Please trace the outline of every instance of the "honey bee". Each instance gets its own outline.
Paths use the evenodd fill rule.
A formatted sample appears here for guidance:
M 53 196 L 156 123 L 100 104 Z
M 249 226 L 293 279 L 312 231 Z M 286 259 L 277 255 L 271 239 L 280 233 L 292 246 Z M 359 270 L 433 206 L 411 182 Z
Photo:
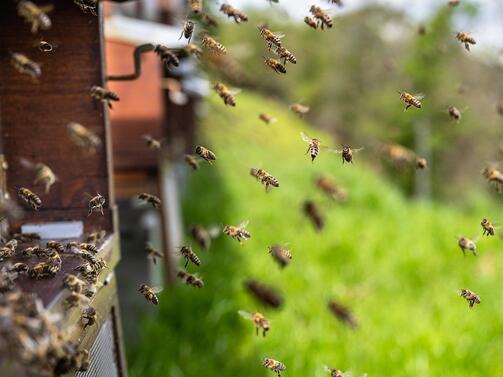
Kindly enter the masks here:
M 186 268 L 187 267 L 189 262 L 191 262 L 195 265 L 198 266 L 202 263 L 201 262 L 198 256 L 193 251 L 190 246 L 181 246 L 180 251 L 181 255 L 185 258 L 186 262 L 184 268 Z
M 475 304 L 480 304 L 481 301 L 480 300 L 479 296 L 475 293 L 467 289 L 462 289 L 460 293 L 460 296 L 464 298 L 469 302 L 469 306 L 470 308 L 474 307 Z
M 416 160 L 416 169 L 422 169 L 420 170 L 427 168 L 427 160 L 424 158 L 417 157 Z
M 98 316 L 96 311 L 92 306 L 88 306 L 87 308 L 82 311 L 82 313 L 81 318 L 84 323 L 84 329 L 85 329 L 89 326 L 90 326 L 94 325 L 97 321 L 98 320 Z
M 68 131 L 71 139 L 77 146 L 85 150 L 89 153 L 94 154 L 98 148 L 100 148 L 102 143 L 101 139 L 94 133 L 85 127 L 78 123 L 74 122 L 70 122 L 67 126 Z
M 197 157 L 197 156 L 189 154 L 185 154 L 184 157 L 185 162 L 191 167 L 193 171 L 198 170 L 199 168 L 199 160 Z
M 201 17 L 201 21 L 207 26 L 212 27 L 218 27 L 218 23 L 215 18 L 206 13 L 202 13 Z
M 159 150 L 161 147 L 161 141 L 152 137 L 153 136 L 146 134 L 148 135 L 143 135 L 142 137 L 146 142 L 149 149 L 155 150 Z
M 66 298 L 64 302 L 67 308 L 68 309 L 76 307 L 88 305 L 90 301 L 88 297 L 80 293 L 75 292 L 71 292 Z
M 448 107 L 448 114 L 450 117 L 450 118 L 454 120 L 459 124 L 460 121 L 462 116 L 461 111 L 454 106 L 453 107 L 452 105 Z
M 36 45 L 41 52 L 46 53 L 53 51 L 54 48 L 53 45 L 46 41 L 41 39 Z
M 198 277 L 183 270 L 179 270 L 177 273 L 177 277 L 183 281 L 188 285 L 190 285 L 197 288 L 201 288 L 205 286 L 203 280 Z
M 80 279 L 75 275 L 71 274 L 66 274 L 63 280 L 63 286 L 72 292 L 80 293 L 83 291 L 86 284 L 87 283 Z
M 483 235 L 492 236 L 494 236 L 495 232 L 495 228 L 492 222 L 485 218 L 483 218 L 480 224 L 482 224 L 481 225 L 483 229 Z
M 154 47 L 154 52 L 159 56 L 161 60 L 164 64 L 166 68 L 170 68 L 172 66 L 178 67 L 180 63 L 180 61 L 176 54 L 167 47 L 162 45 L 156 45 L 155 49 Z
M 188 39 L 188 43 L 190 43 L 192 37 L 195 29 L 195 22 L 191 20 L 187 20 L 184 22 L 183 29 L 180 35 L 179 40 L 183 37 L 186 39 Z
M 263 184 L 265 185 L 266 192 L 267 191 L 269 191 L 270 187 L 279 187 L 279 181 L 263 169 L 250 168 L 250 174 Z
M 273 45 L 277 47 L 282 47 L 282 43 L 281 40 L 284 36 L 284 34 L 278 33 L 273 33 L 273 32 L 262 25 L 263 26 L 258 26 L 258 28 L 260 32 L 260 34 L 265 40 L 267 42 L 269 51 L 270 51 Z
M 45 164 L 41 163 L 36 163 L 34 168 L 36 172 L 35 178 L 33 184 L 35 185 L 42 182 L 45 186 L 45 193 L 49 192 L 52 185 L 56 182 L 57 178 L 51 168 Z
M 90 198 L 89 203 L 89 207 L 88 216 L 90 216 L 94 210 L 99 210 L 103 216 L 104 214 L 103 209 L 104 203 L 105 205 L 106 200 L 101 194 L 97 193 L 96 196 Z
M 324 366 L 325 371 L 329 373 L 330 373 L 330 377 L 350 377 L 350 375 L 342 372 L 342 371 L 335 368 L 331 368 L 326 366 Z
M 203 52 L 201 48 L 195 44 L 189 43 L 184 49 L 187 55 L 192 56 L 193 56 L 198 59 L 200 59 L 202 55 Z
M 31 60 L 23 54 L 17 53 L 11 53 L 11 63 L 17 71 L 21 73 L 29 76 L 35 81 L 42 76 L 42 72 L 41 65 Z
M 25 257 L 37 256 L 39 258 L 44 257 L 42 256 L 46 255 L 46 249 L 42 248 L 39 246 L 32 246 L 34 247 L 29 247 L 25 248 L 22 252 L 22 255 Z
M 353 154 L 358 152 L 364 149 L 363 147 L 359 148 L 353 149 L 349 146 L 343 146 L 342 150 L 331 150 L 332 152 L 337 153 L 342 155 L 342 162 L 344 165 L 344 162 L 353 163 Z
M 220 43 L 213 38 L 207 35 L 205 35 L 204 37 L 203 35 L 201 42 L 201 46 L 205 48 L 210 52 L 214 53 L 218 55 L 225 55 L 227 52 L 226 48 Z
M 398 91 L 400 95 L 400 99 L 405 105 L 405 107 L 404 112 L 412 106 L 416 107 L 417 108 L 421 108 L 422 106 L 420 100 L 424 98 L 424 95 L 420 94 L 418 94 L 412 95 L 406 92 L 402 92 Z
M 275 308 L 279 308 L 283 303 L 283 298 L 277 290 L 272 287 L 255 280 L 247 280 L 245 283 L 245 288 L 258 300 L 263 304 L 270 307 Z
M 460 4 L 460 0 L 449 0 L 448 3 L 449 6 L 454 7 L 458 6 Z
M 97 14 L 98 0 L 73 0 L 73 2 L 86 14 L 88 10 L 92 15 L 97 16 Z
M 207 161 L 207 162 L 211 164 L 213 163 L 211 162 L 216 160 L 216 156 L 213 152 L 206 148 L 202 146 L 196 146 L 195 151 L 195 153 L 203 159 Z
M 414 153 L 407 148 L 398 144 L 387 144 L 382 146 L 381 151 L 383 156 L 390 160 L 395 166 L 400 168 L 406 166 L 414 160 Z
M 265 337 L 267 332 L 270 330 L 270 322 L 267 320 L 265 318 L 262 314 L 258 312 L 250 313 L 246 311 L 242 310 L 239 310 L 238 313 L 244 318 L 250 320 L 254 323 L 256 331 L 256 333 L 257 337 L 259 333 L 259 329 L 263 329 L 262 330 L 263 337 Z
M 487 167 L 483 169 L 482 174 L 488 181 L 491 184 L 495 184 L 498 191 L 499 192 L 501 191 L 501 187 L 503 184 L 503 173 L 499 170 L 494 167 Z
M 344 6 L 344 2 L 343 4 L 342 0 L 329 0 L 329 4 L 330 3 L 334 4 L 340 7 L 343 7 Z
M 18 193 L 19 197 L 25 201 L 28 205 L 35 210 L 38 210 L 42 203 L 41 199 L 34 193 L 30 190 L 26 188 L 23 187 L 19 189 Z
M 285 66 L 278 60 L 271 58 L 265 58 L 264 63 L 267 66 L 277 73 L 281 73 L 286 74 L 287 72 Z
M 0 261 L 2 261 L 7 258 L 10 258 L 13 254 L 14 250 L 13 249 L 9 247 L 3 246 L 4 247 L 0 247 Z
M 158 197 L 151 194 L 146 193 L 142 193 L 138 195 L 138 199 L 139 199 L 151 204 L 154 208 L 159 208 L 159 207 L 161 203 L 161 199 Z
M 159 300 L 157 295 L 161 290 L 157 288 L 153 288 L 145 284 L 142 284 L 139 289 L 139 291 L 143 294 L 147 301 L 155 305 L 159 305 Z
M 332 199 L 336 201 L 343 202 L 347 201 L 348 195 L 345 189 L 341 187 L 333 180 L 328 177 L 323 176 L 318 178 L 315 182 L 317 187 L 328 196 Z
M 21 262 L 17 262 L 12 265 L 12 271 L 14 271 L 18 273 L 19 274 L 24 274 L 28 273 L 29 269 L 29 266 L 26 264 Z
M 188 0 L 188 4 L 190 8 L 193 13 L 197 14 L 201 12 L 203 7 L 202 2 L 202 0 Z
M 276 122 L 277 120 L 276 118 L 271 115 L 264 113 L 260 113 L 259 115 L 259 119 L 263 121 L 264 123 L 268 124 L 268 125 Z
M 475 39 L 469 34 L 465 32 L 458 32 L 456 35 L 456 39 L 457 39 L 462 43 L 463 43 L 466 50 L 469 51 L 470 51 L 470 44 L 474 45 L 477 43 Z
M 472 240 L 465 237 L 460 237 L 458 240 L 458 245 L 465 256 L 466 256 L 466 250 L 470 250 L 473 254 L 475 256 L 477 256 L 476 247 L 476 242 Z
M 61 266 L 61 260 L 59 260 L 59 263 L 46 261 L 44 262 L 40 262 L 31 267 L 28 273 L 30 278 L 35 279 L 39 279 L 43 278 L 52 277 L 60 270 Z M 53 260 L 57 260 L 55 257 Z
M 325 223 L 321 213 L 318 207 L 313 201 L 308 200 L 304 202 L 303 206 L 303 210 L 307 217 L 312 221 L 314 226 L 317 231 L 321 231 L 324 227 Z
M 310 12 L 313 16 L 317 23 L 321 28 L 323 30 L 325 26 L 328 28 L 332 28 L 333 26 L 333 21 L 329 14 L 320 8 L 320 7 L 312 5 L 309 10 Z
M 36 33 L 39 28 L 43 30 L 47 30 L 51 28 L 52 23 L 47 13 L 51 11 L 53 7 L 52 5 L 44 7 L 40 7 L 36 5 L 30 1 L 20 0 L 17 7 L 18 15 L 24 18 L 26 22 L 31 23 L 31 32 Z
M 245 229 L 248 224 L 248 221 L 243 222 L 237 226 L 230 225 L 226 225 L 223 230 L 223 233 L 238 241 L 241 245 L 243 245 L 243 241 L 247 240 L 251 238 L 251 234 Z
M 355 328 L 358 326 L 358 322 L 350 309 L 339 303 L 333 300 L 328 303 L 328 309 L 332 312 L 334 316 L 350 327 Z
M 4 246 L 12 250 L 13 251 L 15 251 L 18 245 L 18 243 L 17 239 L 13 238 L 5 243 Z
M 116 93 L 102 87 L 98 86 L 92 86 L 90 90 L 91 97 L 96 100 L 98 100 L 103 102 L 107 104 L 110 109 L 112 109 L 112 101 L 119 101 L 120 99 L 118 95 Z
M 80 243 L 79 246 L 80 249 L 90 252 L 94 254 L 96 254 L 99 252 L 98 248 L 94 245 L 90 243 Z
M 317 30 L 318 26 L 318 25 L 315 20 L 311 17 L 310 16 L 306 16 L 304 19 L 304 23 L 306 24 L 313 29 Z
M 101 230 L 99 231 L 93 232 L 88 234 L 86 238 L 86 242 L 91 243 L 95 243 L 105 238 L 106 234 L 106 232 L 105 230 Z
M 217 94 L 221 97 L 224 102 L 225 105 L 229 105 L 233 107 L 236 106 L 236 101 L 234 95 L 239 93 L 241 91 L 238 89 L 230 89 L 222 83 L 216 83 L 213 88 Z
M 155 258 L 163 258 L 164 254 L 159 251 L 155 249 L 149 245 L 148 244 L 145 248 L 145 252 L 146 252 L 148 257 L 152 259 L 153 263 L 155 264 L 157 263 L 157 259 Z
M 299 103 L 295 103 L 291 105 L 289 107 L 292 112 L 298 115 L 301 117 L 305 114 L 309 112 L 310 108 L 307 106 L 303 105 Z
M 301 139 L 305 142 L 309 144 L 309 145 L 305 153 L 305 154 L 310 153 L 311 158 L 314 163 L 314 159 L 318 156 L 320 149 L 321 145 L 319 139 L 310 137 L 306 134 L 303 132 L 300 133 Z
M 212 226 L 207 229 L 201 225 L 195 225 L 190 227 L 190 233 L 192 237 L 198 244 L 201 248 L 205 250 L 209 250 L 211 243 L 212 238 L 216 238 L 220 232 L 219 226 Z
M 277 373 L 278 377 L 281 377 L 281 372 L 286 370 L 286 366 L 282 363 L 279 361 L 275 360 L 271 358 L 264 358 L 262 362 L 262 365 L 271 370 Z
M 12 237 L 20 242 L 25 243 L 27 243 L 42 239 L 38 233 L 14 233 Z
M 279 56 L 280 60 L 283 59 L 283 65 L 286 65 L 288 61 L 289 62 L 295 65 L 297 61 L 295 57 L 289 50 L 284 47 L 278 47 L 274 49 L 274 52 Z
M 46 247 L 49 249 L 51 249 L 55 250 L 60 253 L 63 253 L 65 249 L 64 245 L 60 242 L 56 241 L 49 241 L 46 243 Z
M 248 20 L 248 16 L 241 11 L 232 6 L 228 4 L 222 4 L 219 11 L 231 18 L 231 16 L 238 25 L 241 22 L 247 22 Z
M 292 258 L 291 251 L 286 248 L 279 245 L 271 245 L 273 246 L 269 246 L 268 251 L 276 262 L 280 265 L 281 269 L 287 266 Z

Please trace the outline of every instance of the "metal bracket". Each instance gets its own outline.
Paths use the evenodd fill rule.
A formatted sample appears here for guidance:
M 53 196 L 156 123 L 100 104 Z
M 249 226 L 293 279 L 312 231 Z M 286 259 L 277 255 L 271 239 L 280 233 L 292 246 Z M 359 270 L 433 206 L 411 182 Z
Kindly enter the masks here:
M 143 44 L 136 47 L 133 53 L 134 69 L 134 73 L 130 74 L 122 75 L 111 75 L 106 78 L 109 81 L 129 81 L 136 80 L 141 74 L 141 54 L 155 50 L 155 46 L 150 43 L 146 43 L 148 44 Z

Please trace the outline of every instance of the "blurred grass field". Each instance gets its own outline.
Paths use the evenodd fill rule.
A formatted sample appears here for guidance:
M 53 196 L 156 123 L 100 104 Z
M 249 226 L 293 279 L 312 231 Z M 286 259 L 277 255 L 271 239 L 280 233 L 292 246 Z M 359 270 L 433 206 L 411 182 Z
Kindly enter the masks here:
M 366 165 L 374 156 L 374 151 L 367 149 L 356 155 L 354 165 L 342 164 L 339 155 L 322 152 L 313 164 L 304 153 L 307 147 L 298 135 L 303 131 L 327 144 L 337 145 L 329 136 L 313 129 L 289 112 L 286 106 L 251 94 L 241 93 L 236 108 L 226 108 L 214 95 L 208 102 L 208 113 L 202 123 L 199 142 L 214 151 L 218 159 L 213 166 L 205 164 L 188 178 L 184 200 L 185 224 L 237 224 L 248 219 L 252 237 L 244 246 L 224 235 L 215 240 L 209 252 L 201 251 L 191 242 L 203 262 L 199 270 L 189 266 L 189 272 L 198 272 L 206 286 L 200 290 L 180 284 L 160 294 L 160 307 L 144 317 L 142 341 L 128 355 L 130 375 L 134 377 L 231 376 L 275 376 L 261 365 L 262 357 L 272 357 L 287 364 L 286 376 L 326 376 L 323 365 L 352 371 L 356 377 L 365 372 L 369 376 L 503 376 L 503 283 L 500 272 L 503 267 L 502 241 L 499 237 L 481 238 L 478 244 L 479 256 L 463 256 L 457 245 L 456 235 L 471 237 L 482 233 L 479 223 L 483 216 L 498 222 L 499 209 L 482 200 L 459 207 L 449 207 L 440 203 L 411 201 Z M 283 307 L 277 311 L 265 308 L 244 291 L 243 281 L 254 278 L 277 287 L 286 298 Z M 312 183 L 320 175 L 331 176 L 349 191 L 350 198 L 347 204 L 331 203 Z M 360 326 L 353 331 L 331 315 L 327 308 L 328 299 L 336 299 L 353 309 Z M 252 323 L 241 318 L 237 313 L 239 309 L 263 312 L 273 323 L 266 338 L 256 337 Z M 315 200 L 325 212 L 326 228 L 318 234 L 302 213 L 302 202 L 307 199 Z M 275 243 L 288 243 L 293 255 L 292 263 L 282 271 L 267 253 L 267 247 Z M 281 186 L 268 192 L 248 174 L 251 167 L 262 167 L 279 179 Z M 459 295 L 459 288 L 469 288 L 480 295 L 482 303 L 472 310 Z M 258 120 L 259 112 L 267 112 L 279 118 L 277 123 L 267 126 Z

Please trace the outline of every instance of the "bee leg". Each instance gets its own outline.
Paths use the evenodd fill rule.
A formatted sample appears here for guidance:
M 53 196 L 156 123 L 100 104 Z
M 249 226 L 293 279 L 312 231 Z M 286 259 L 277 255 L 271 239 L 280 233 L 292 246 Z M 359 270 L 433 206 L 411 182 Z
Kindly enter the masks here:
M 469 44 L 465 42 L 465 49 L 468 51 L 470 51 L 470 47 Z
M 472 252 L 474 256 L 477 256 L 476 250 L 474 249 L 473 248 Z
M 104 215 L 103 207 L 101 205 L 100 210 L 101 214 Z
M 405 106 L 404 112 L 408 110 L 411 106 L 412 105 L 408 104 Z
M 188 257 L 187 259 L 186 257 L 186 262 L 184 268 L 187 268 L 189 261 Z
M 154 265 L 156 265 L 156 259 L 154 256 L 153 261 Z
M 182 31 L 179 38 L 177 39 L 180 40 L 181 39 L 184 33 L 184 30 L 182 30 Z
M 256 336 L 258 336 L 259 329 L 260 328 L 256 327 Z

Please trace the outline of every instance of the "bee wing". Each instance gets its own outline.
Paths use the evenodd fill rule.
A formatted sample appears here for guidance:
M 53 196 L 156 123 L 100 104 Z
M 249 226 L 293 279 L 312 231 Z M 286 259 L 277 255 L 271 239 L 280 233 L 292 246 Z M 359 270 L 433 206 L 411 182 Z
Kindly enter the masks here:
M 158 293 L 159 293 L 164 289 L 161 287 L 153 287 L 151 288 L 153 292 L 157 294 Z
M 361 148 L 352 149 L 352 152 L 355 153 L 356 153 L 366 148 L 364 147 L 359 147 Z
M 235 95 L 240 93 L 242 90 L 238 88 L 231 88 L 228 90 L 231 95 Z
M 344 152 L 341 150 L 336 149 L 327 147 L 326 146 L 322 146 L 322 148 L 324 148 L 328 150 L 329 152 L 334 153 L 340 154 Z
M 252 313 L 251 313 L 243 310 L 239 310 L 238 313 L 241 316 L 246 319 L 251 320 L 253 319 L 253 317 Z
M 425 98 L 425 95 L 422 93 L 418 93 L 413 95 L 417 100 L 421 100 Z
M 222 228 L 217 225 L 213 225 L 209 227 L 207 231 L 211 238 L 217 238 L 220 233 L 220 229 Z
M 19 160 L 20 164 L 25 168 L 32 170 L 35 169 L 35 163 L 23 157 L 22 156 Z
M 311 138 L 306 134 L 304 132 L 300 132 L 300 135 L 303 141 L 307 143 L 311 143 L 312 139 L 313 138 Z
M 244 221 L 240 223 L 238 227 L 241 228 L 246 228 L 249 223 L 249 220 L 244 220 Z

